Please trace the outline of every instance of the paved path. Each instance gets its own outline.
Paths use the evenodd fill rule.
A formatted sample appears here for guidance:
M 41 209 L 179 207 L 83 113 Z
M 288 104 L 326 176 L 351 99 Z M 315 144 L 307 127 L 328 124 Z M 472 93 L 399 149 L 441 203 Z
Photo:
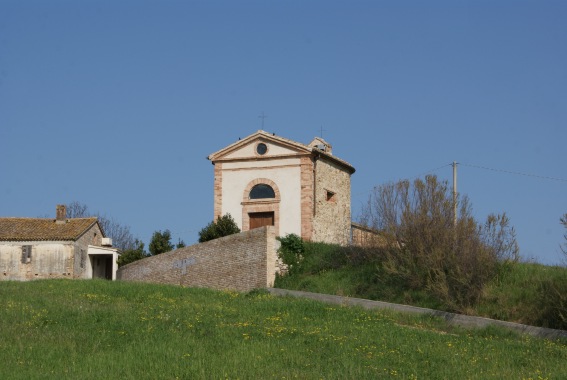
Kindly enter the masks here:
M 448 323 L 464 327 L 468 327 L 481 328 L 491 326 L 497 326 L 507 328 L 518 332 L 524 334 L 550 339 L 567 338 L 567 331 L 532 326 L 503 321 L 480 317 L 462 315 L 430 309 L 424 308 L 363 299 L 331 295 L 273 288 L 266 289 L 273 295 L 298 297 L 311 299 L 327 303 L 338 304 L 345 306 L 358 306 L 367 309 L 388 309 L 400 312 L 427 314 L 445 319 Z

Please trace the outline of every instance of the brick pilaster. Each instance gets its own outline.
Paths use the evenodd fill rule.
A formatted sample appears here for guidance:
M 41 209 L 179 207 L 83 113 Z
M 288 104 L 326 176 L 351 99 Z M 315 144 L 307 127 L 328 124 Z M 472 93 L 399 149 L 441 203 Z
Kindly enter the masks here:
M 214 164 L 214 220 L 216 221 L 218 217 L 222 216 L 222 163 L 218 162 Z
M 313 229 L 314 185 L 314 181 L 313 162 L 311 156 L 303 156 L 300 163 L 301 169 L 301 180 L 300 178 L 301 186 L 301 237 L 305 240 L 311 240 Z

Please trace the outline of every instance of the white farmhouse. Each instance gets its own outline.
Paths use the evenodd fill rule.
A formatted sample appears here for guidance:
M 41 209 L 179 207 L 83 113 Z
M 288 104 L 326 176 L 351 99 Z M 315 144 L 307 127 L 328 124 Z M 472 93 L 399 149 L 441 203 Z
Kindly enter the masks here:
M 42 218 L 0 218 L 0 280 L 25 280 L 55 278 L 104 278 L 112 280 L 116 279 L 118 252 L 117 248 L 112 248 L 110 239 L 105 237 L 97 218 L 66 218 L 66 209 L 64 205 L 57 205 L 56 219 Z

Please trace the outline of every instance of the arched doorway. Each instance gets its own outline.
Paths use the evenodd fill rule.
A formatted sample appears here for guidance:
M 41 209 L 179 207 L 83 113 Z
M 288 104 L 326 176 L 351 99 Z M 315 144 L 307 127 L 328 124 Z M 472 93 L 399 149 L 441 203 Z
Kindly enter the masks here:
M 271 180 L 263 178 L 259 178 L 250 182 L 244 191 L 242 205 L 242 230 L 245 231 L 269 225 L 276 227 L 276 235 L 279 230 L 279 214 L 280 194 L 277 185 Z

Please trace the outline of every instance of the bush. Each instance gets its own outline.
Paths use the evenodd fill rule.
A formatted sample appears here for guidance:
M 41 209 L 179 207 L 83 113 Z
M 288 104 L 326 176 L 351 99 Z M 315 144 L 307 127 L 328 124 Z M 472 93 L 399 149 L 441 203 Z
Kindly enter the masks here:
M 518 259 L 518 250 L 514 230 L 510 225 L 506 215 L 490 215 L 484 225 L 478 224 L 472 216 L 471 207 L 466 197 L 454 199 L 446 181 L 440 183 L 435 176 L 427 176 L 425 180 L 417 179 L 412 184 L 408 181 L 387 184 L 376 188 L 363 212 L 362 224 L 383 232 L 384 246 L 377 249 L 375 259 L 384 273 L 398 278 L 405 283 L 408 288 L 417 290 L 426 289 L 444 303 L 449 310 L 463 311 L 478 301 L 486 284 L 499 273 L 503 266 Z M 458 216 L 455 224 L 455 201 L 458 211 Z
M 294 274 L 300 271 L 301 264 L 305 250 L 304 244 L 302 239 L 298 235 L 294 234 L 288 234 L 283 237 L 277 237 L 277 239 L 281 244 L 278 250 L 278 256 L 282 261 L 284 265 L 286 265 L 288 274 Z
M 557 329 L 567 330 L 567 277 L 561 277 L 543 279 L 539 285 L 539 293 L 537 309 L 538 317 L 534 322 L 539 326 Z
M 540 281 L 539 288 L 540 293 L 538 298 L 539 302 L 537 309 L 538 315 L 537 324 L 542 326 L 551 328 L 567 330 L 567 277 L 563 276 L 547 277 Z M 566 258 L 565 263 L 567 266 L 567 231 L 564 235 L 564 241 L 560 248 Z M 560 223 L 567 229 L 567 212 L 560 219 Z
M 317 242 L 305 242 L 304 244 L 305 248 L 304 259 L 302 263 L 302 273 L 316 274 L 320 272 L 339 268 L 349 264 L 349 257 L 350 249 L 347 247 L 341 247 L 340 245 Z
M 240 230 L 236 223 L 229 213 L 224 215 L 223 217 L 218 217 L 216 222 L 211 222 L 199 232 L 199 241 L 200 243 L 208 241 L 240 232 Z
M 283 263 L 287 266 L 287 274 L 292 275 L 300 274 L 303 275 L 312 275 L 329 270 L 338 269 L 350 265 L 357 265 L 361 264 L 361 257 L 365 254 L 365 250 L 355 247 L 343 247 L 339 245 L 320 242 L 315 242 L 303 241 L 297 234 L 289 234 L 284 237 L 277 237 L 281 244 L 278 254 Z
M 149 250 L 151 255 L 156 255 L 167 252 L 171 251 L 175 248 L 171 241 L 171 233 L 167 228 L 164 232 L 159 231 L 155 231 L 152 236 L 149 246 Z
M 144 243 L 136 239 L 134 244 L 136 248 L 124 250 L 119 257 L 117 261 L 118 266 L 120 267 L 135 261 L 148 257 L 148 254 L 144 250 Z

